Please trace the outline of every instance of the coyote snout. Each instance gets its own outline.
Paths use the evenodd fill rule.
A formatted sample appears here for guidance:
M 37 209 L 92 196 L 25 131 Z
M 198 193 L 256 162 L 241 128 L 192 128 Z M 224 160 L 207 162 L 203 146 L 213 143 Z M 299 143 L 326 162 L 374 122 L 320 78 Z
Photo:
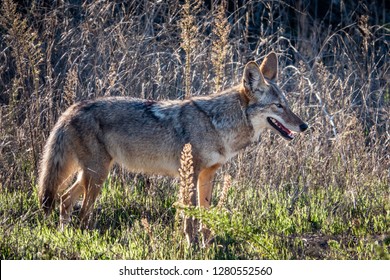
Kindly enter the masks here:
M 108 97 L 77 103 L 64 112 L 53 129 L 45 146 L 40 168 L 39 185 L 39 194 L 40 204 L 47 214 L 53 209 L 56 201 L 60 201 L 60 222 L 62 227 L 69 223 L 73 207 L 80 196 L 84 196 L 80 216 L 82 227 L 89 227 L 88 220 L 103 184 L 113 164 L 119 164 L 134 172 L 177 176 L 180 165 L 180 154 L 185 144 L 191 143 L 194 173 L 193 180 L 196 190 L 189 199 L 193 205 L 208 208 L 211 201 L 213 177 L 218 169 L 241 150 L 257 139 L 263 129 L 270 129 L 288 140 L 293 139 L 296 132 L 305 131 L 308 126 L 296 115 L 292 112 L 284 95 L 275 83 L 277 72 L 277 58 L 275 53 L 270 53 L 259 67 L 255 62 L 249 62 L 244 69 L 242 83 L 223 92 L 205 96 L 200 96 L 182 101 L 151 101 L 126 97 Z M 191 220 L 187 220 L 185 226 L 187 239 L 190 243 L 197 231 L 192 224 Z M 69 189 L 67 183 L 73 179 L 76 172 L 77 178 Z M 201 229 L 206 241 L 209 233 L 207 229 Z
M 273 115 L 266 118 L 272 130 L 278 133 L 287 140 L 293 140 L 296 133 L 305 131 L 309 126 L 305 123 L 288 108 L 285 108 L 283 105 L 279 104 L 275 106 L 277 106 L 277 111 L 280 111 L 279 115 Z

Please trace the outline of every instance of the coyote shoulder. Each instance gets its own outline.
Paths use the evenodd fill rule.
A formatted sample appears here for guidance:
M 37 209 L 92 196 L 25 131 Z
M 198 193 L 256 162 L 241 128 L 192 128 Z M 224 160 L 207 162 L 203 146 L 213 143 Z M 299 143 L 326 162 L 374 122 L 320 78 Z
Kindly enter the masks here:
M 40 203 L 46 213 L 50 212 L 58 199 L 60 203 L 60 220 L 62 227 L 68 223 L 75 203 L 82 194 L 83 200 L 80 216 L 82 226 L 88 227 L 88 218 L 112 165 L 116 163 L 125 166 L 129 171 L 172 176 L 177 176 L 180 165 L 180 154 L 185 143 L 191 143 L 194 169 L 194 182 L 197 187 L 197 195 L 191 198 L 192 203 L 206 208 L 210 206 L 213 179 L 217 169 L 250 143 L 256 140 L 264 129 L 270 129 L 287 140 L 293 139 L 296 132 L 307 130 L 307 125 L 291 111 L 284 95 L 275 82 L 277 74 L 277 58 L 275 53 L 270 53 L 259 67 L 255 62 L 249 62 L 245 67 L 241 84 L 220 93 L 197 97 L 182 101 L 154 101 L 124 97 L 109 97 L 76 103 L 64 112 L 51 132 L 45 146 L 40 168 L 39 185 L 39 197 Z M 190 242 L 194 230 L 188 221 L 185 231 Z M 69 187 L 68 183 L 73 179 L 75 172 L 78 179 Z

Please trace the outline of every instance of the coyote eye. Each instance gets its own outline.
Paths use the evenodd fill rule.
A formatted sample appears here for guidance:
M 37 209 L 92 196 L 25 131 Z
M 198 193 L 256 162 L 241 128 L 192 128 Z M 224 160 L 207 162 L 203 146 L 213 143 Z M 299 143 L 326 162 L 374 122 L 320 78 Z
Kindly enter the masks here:
M 276 106 L 276 107 L 280 108 L 284 108 L 282 107 L 284 106 L 279 103 L 275 104 Z

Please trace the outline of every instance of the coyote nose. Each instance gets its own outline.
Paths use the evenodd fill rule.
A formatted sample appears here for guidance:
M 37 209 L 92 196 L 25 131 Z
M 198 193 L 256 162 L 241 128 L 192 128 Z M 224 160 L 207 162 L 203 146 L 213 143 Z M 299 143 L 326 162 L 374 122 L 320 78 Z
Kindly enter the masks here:
M 306 123 L 302 123 L 299 127 L 300 127 L 300 129 L 302 132 L 306 130 L 307 130 L 308 126 Z

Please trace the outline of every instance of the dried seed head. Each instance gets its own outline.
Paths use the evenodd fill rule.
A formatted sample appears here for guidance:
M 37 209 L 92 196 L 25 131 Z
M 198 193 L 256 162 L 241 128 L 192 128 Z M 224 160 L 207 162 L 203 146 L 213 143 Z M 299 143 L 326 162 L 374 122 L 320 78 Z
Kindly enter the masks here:
M 190 143 L 185 144 L 185 145 L 181 154 L 181 161 L 180 159 L 181 166 L 179 170 L 180 180 L 180 202 L 184 205 L 190 205 L 190 203 L 191 191 L 192 193 L 194 188 L 193 177 L 194 173 L 193 164 L 192 151 L 192 147 Z

